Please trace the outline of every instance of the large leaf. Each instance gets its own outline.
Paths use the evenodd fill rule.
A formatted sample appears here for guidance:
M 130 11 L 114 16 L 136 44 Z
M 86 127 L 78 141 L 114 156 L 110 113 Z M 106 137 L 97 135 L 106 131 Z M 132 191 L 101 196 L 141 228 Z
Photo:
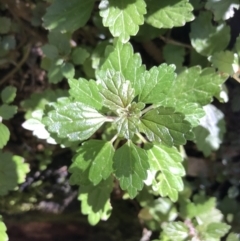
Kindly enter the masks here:
M 69 94 L 73 97 L 73 99 L 91 107 L 96 108 L 94 109 L 100 110 L 102 107 L 102 97 L 100 96 L 98 87 L 95 81 L 91 80 L 89 81 L 85 80 L 87 79 L 81 78 L 77 80 L 75 79 L 69 79 L 68 82 L 70 86 Z
M 103 98 L 103 102 L 104 106 L 105 106 L 111 110 L 114 111 L 119 114 L 125 109 L 127 108 L 132 101 L 134 97 L 134 90 L 131 86 L 131 85 L 130 81 L 124 79 L 120 72 L 115 73 L 115 74 L 108 71 L 106 74 L 106 76 L 101 82 L 100 92 Z
M 163 0 L 159 1 L 151 0 L 145 0 L 147 4 L 148 11 L 146 17 L 146 22 L 151 25 L 157 28 L 171 28 L 185 25 L 186 22 L 192 21 L 194 18 L 193 12 L 192 14 L 193 8 L 191 4 L 190 4 L 188 0 Z
M 53 2 L 51 6 L 47 8 L 47 12 L 44 16 L 43 18 L 44 24 L 43 24 L 45 28 L 49 30 L 68 31 L 74 31 L 79 28 L 84 26 L 88 20 L 90 16 L 95 0 L 87 0 L 89 1 L 81 0 L 74 0 L 68 1 L 62 0 L 58 0 Z
M 217 21 L 222 20 L 226 20 L 234 16 L 234 9 L 239 9 L 239 0 L 207 0 L 207 2 L 205 6 L 207 9 L 212 11 L 214 15 L 214 20 Z
M 210 223 L 207 227 L 206 232 L 205 230 L 206 234 L 205 232 L 206 237 L 215 238 L 215 239 L 219 239 L 225 235 L 226 235 L 229 230 L 232 227 L 224 223 L 212 222 L 214 223 Z
M 43 119 L 43 123 L 47 126 L 47 128 L 50 132 L 57 133 L 58 137 L 62 138 L 66 138 L 70 141 L 85 140 L 87 139 L 98 130 L 101 125 L 107 120 L 107 118 L 94 109 L 85 105 L 80 102 L 72 102 L 67 98 L 59 99 L 55 106 L 55 110 L 49 111 L 48 116 Z
M 218 52 L 224 50 L 227 46 L 230 40 L 230 27 L 224 24 L 221 24 L 217 26 L 213 26 L 212 23 L 212 17 L 210 12 L 201 12 L 197 19 L 192 23 L 191 28 L 190 39 L 191 37 L 191 42 L 196 51 L 202 55 L 207 56 L 211 55 L 216 52 Z
M 216 72 L 214 68 L 208 68 L 201 70 L 200 66 L 196 66 L 191 68 L 187 69 L 179 75 L 176 80 L 174 85 L 171 90 L 168 97 L 169 100 L 174 99 L 183 103 L 185 102 L 198 103 L 203 106 L 211 102 L 212 101 L 212 97 L 220 92 L 222 83 L 225 81 L 227 76 L 218 74 Z
M 139 92 L 139 88 L 138 83 L 139 83 L 140 75 L 144 72 L 145 68 L 146 67 L 142 65 L 142 61 L 141 58 L 139 54 L 135 54 L 133 53 L 133 49 L 130 43 L 128 43 L 124 44 L 119 41 L 118 41 L 114 43 L 114 46 L 108 46 L 105 53 L 105 58 L 104 62 L 101 67 L 101 70 L 105 70 L 100 72 L 98 70 L 97 75 L 98 79 L 104 79 L 106 70 L 110 69 L 121 73 L 125 79 L 130 81 L 132 85 L 132 86 L 135 90 L 135 94 L 136 96 Z
M 138 191 L 142 190 L 143 186 L 143 182 L 147 177 L 147 171 L 149 167 L 146 151 L 140 148 L 135 145 L 130 141 L 129 141 L 118 149 L 116 151 L 114 155 L 114 162 L 113 166 L 116 177 L 119 179 L 121 188 L 129 193 L 130 198 L 134 198 L 137 194 Z
M 159 181 L 155 187 L 161 196 L 165 197 L 168 196 L 173 202 L 177 201 L 178 197 L 178 192 L 183 190 L 183 182 L 181 177 L 185 175 L 185 170 L 182 164 L 182 156 L 175 147 L 168 147 L 164 145 L 158 144 L 150 145 L 152 144 L 148 144 L 144 146 L 147 151 L 148 157 L 151 171 L 157 172 L 161 172 L 160 176 Z
M 144 115 L 141 119 L 140 130 L 141 131 L 146 134 L 146 135 L 150 141 L 154 141 L 162 143 L 168 146 L 181 145 L 185 144 L 187 139 L 192 139 L 194 134 L 190 131 L 191 127 L 190 123 L 184 120 L 184 115 L 175 111 L 173 108 L 165 107 L 158 107 L 157 109 L 151 110 Z
M 75 184 L 80 185 L 86 185 L 91 181 L 95 186 L 99 183 L 104 179 L 105 180 L 109 177 L 112 172 L 112 168 L 114 149 L 111 143 L 109 142 L 98 140 L 91 140 L 84 142 L 77 152 L 73 159 L 73 164 L 70 166 L 69 171 L 72 175 L 69 182 L 73 185 Z
M 0 121 L 0 149 L 2 149 L 7 143 L 10 137 L 10 133 L 8 128 L 2 123 Z
M 0 196 L 6 195 L 9 191 L 14 190 L 17 186 L 19 184 L 24 182 L 25 180 L 26 175 L 29 171 L 29 167 L 28 164 L 23 163 L 23 158 L 19 156 L 14 156 L 10 153 L 4 152 L 6 153 L 4 153 L 0 151 L 0 171 L 1 169 L 0 176 Z
M 83 214 L 88 215 L 88 220 L 91 225 L 95 225 L 101 220 L 107 220 L 109 217 L 111 213 L 111 209 L 112 209 L 110 202 L 110 194 L 113 188 L 113 177 L 109 177 L 107 180 L 103 181 L 96 186 L 90 185 L 86 186 L 82 186 L 80 187 L 78 199 L 81 201 L 81 210 Z
M 136 35 L 139 29 L 139 25 L 142 25 L 144 22 L 144 16 L 143 16 L 146 12 L 146 5 L 144 0 L 137 0 L 133 1 L 125 0 L 102 0 L 99 6 L 100 10 L 100 15 L 103 19 L 103 26 L 109 27 L 110 31 L 114 37 L 118 37 L 125 44 L 130 38 L 130 36 Z
M 158 103 L 165 99 L 166 98 L 168 93 L 174 84 L 174 81 L 176 77 L 176 74 L 174 73 L 175 67 L 171 65 L 162 64 L 161 66 L 152 68 L 148 71 L 145 71 L 141 76 L 139 82 L 140 91 L 139 96 L 139 101 L 141 101 L 145 103 Z
M 163 230 L 166 235 L 170 238 L 170 240 L 178 241 L 182 241 L 186 240 L 186 239 L 189 235 L 189 231 L 187 225 L 180 221 L 176 222 L 170 222 L 163 226 Z

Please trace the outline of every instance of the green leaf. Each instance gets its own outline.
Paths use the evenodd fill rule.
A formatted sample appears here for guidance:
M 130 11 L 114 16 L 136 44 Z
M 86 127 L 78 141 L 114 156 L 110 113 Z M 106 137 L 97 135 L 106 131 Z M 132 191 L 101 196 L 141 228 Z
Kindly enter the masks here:
M 239 235 L 235 233 L 230 233 L 227 238 L 226 241 L 239 241 Z
M 203 107 L 206 114 L 203 118 L 200 119 L 200 126 L 195 128 L 194 131 L 196 138 L 196 143 L 199 150 L 203 152 L 205 156 L 209 156 L 213 150 L 217 150 L 222 142 L 224 134 L 226 130 L 224 118 L 224 114 L 218 109 L 213 105 L 210 104 Z M 204 128 L 205 130 L 202 129 Z
M 3 103 L 8 104 L 12 102 L 13 102 L 14 98 L 15 100 L 16 94 L 17 89 L 15 87 L 11 86 L 6 86 L 8 87 L 5 87 L 1 93 L 1 98 L 3 102 Z
M 141 76 L 139 82 L 140 89 L 139 98 L 138 96 L 139 101 L 146 103 L 158 103 L 165 99 L 167 96 L 169 91 L 172 87 L 174 85 L 174 81 L 176 77 L 176 74 L 174 73 L 175 67 L 171 65 L 162 64 L 161 66 L 152 68 L 148 71 L 145 71 Z
M 41 49 L 42 49 L 44 55 L 50 59 L 53 60 L 57 60 L 59 56 L 58 50 L 56 46 L 54 45 L 49 44 L 45 44 Z
M 188 236 L 189 231 L 188 228 L 183 222 L 179 221 L 177 222 L 173 222 L 167 223 L 164 227 L 163 225 L 163 230 L 166 235 L 172 239 L 170 240 L 179 241 L 185 241 Z
M 168 196 L 173 202 L 176 202 L 178 198 L 178 192 L 182 191 L 184 186 L 181 177 L 185 175 L 185 170 L 181 162 L 183 159 L 181 155 L 175 147 L 168 147 L 164 145 L 158 144 L 153 145 L 148 144 L 144 147 L 147 152 L 150 166 L 150 170 L 154 171 L 156 173 L 160 171 L 161 172 L 158 184 L 153 188 L 158 190 L 160 195 L 164 197 Z
M 237 9 L 235 10 L 239 9 L 239 0 L 217 0 L 219 1 L 213 0 L 207 0 L 207 2 L 205 6 L 206 8 L 207 9 L 212 11 L 214 15 L 214 20 L 217 21 L 222 20 L 226 20 L 234 16 L 234 10 Z
M 193 12 L 192 14 L 193 8 L 191 4 L 190 4 L 188 0 L 171 0 L 170 2 L 167 0 L 156 1 L 154 0 L 145 0 L 147 5 L 148 11 L 146 17 L 146 22 L 151 25 L 157 28 L 171 28 L 185 25 L 186 22 L 192 21 L 194 18 Z
M 231 227 L 231 226 L 228 225 L 224 223 L 220 223 L 214 222 L 215 223 L 210 223 L 207 227 L 206 231 L 205 231 L 207 236 L 213 238 L 219 239 L 225 235 L 227 234 L 227 233 Z
M 145 104 L 140 102 L 136 103 L 134 102 L 124 111 L 126 112 L 121 113 L 120 117 L 119 117 L 112 123 L 116 126 L 119 135 L 124 137 L 127 139 L 131 139 L 138 131 L 138 126 L 140 122 L 141 112 L 142 109 L 144 108 Z
M 178 101 L 185 102 L 198 103 L 203 106 L 211 102 L 214 95 L 218 94 L 221 90 L 221 86 L 225 81 L 227 76 L 218 74 L 216 72 L 213 68 L 208 68 L 201 70 L 200 66 L 196 66 L 187 69 L 180 74 L 178 76 L 168 96 L 168 100 L 175 99 Z
M 7 231 L 6 225 L 4 223 L 1 219 L 0 217 L 0 241 L 8 241 L 9 239 L 6 231 Z
M 230 27 L 224 24 L 221 24 L 217 26 L 213 26 L 212 23 L 212 17 L 210 12 L 201 12 L 199 16 L 197 18 L 191 25 L 191 30 L 190 37 L 192 45 L 198 53 L 203 54 L 201 55 L 207 56 L 211 55 L 216 52 L 222 51 L 223 50 L 228 46 L 230 39 Z
M 239 66 L 238 55 L 232 52 L 228 51 L 223 51 L 215 53 L 207 59 L 212 63 L 214 67 L 218 69 L 218 71 L 227 73 L 227 74 L 231 75 L 237 72 L 239 68 Z
M 47 128 L 50 132 L 57 133 L 58 137 L 62 138 L 66 138 L 70 141 L 86 140 L 94 134 L 107 119 L 107 118 L 94 109 L 83 104 L 79 102 L 72 102 L 67 98 L 58 99 L 57 104 L 56 102 L 55 110 L 49 112 L 47 117 L 43 121 Z
M 141 131 L 146 134 L 147 138 L 152 141 L 160 142 L 169 146 L 177 145 L 181 145 L 185 144 L 187 139 L 192 139 L 194 134 L 190 131 L 191 127 L 190 123 L 184 120 L 184 115 L 175 111 L 173 108 L 165 107 L 158 107 L 157 109 L 151 110 L 144 115 L 141 119 L 140 130 Z
M 105 75 L 105 71 L 109 69 L 113 70 L 116 72 L 120 72 L 126 80 L 128 80 L 131 82 L 132 86 L 135 90 L 135 94 L 136 96 L 139 92 L 139 80 L 141 75 L 145 70 L 145 66 L 142 65 L 142 61 L 140 55 L 138 54 L 134 54 L 133 51 L 132 45 L 129 43 L 124 44 L 119 41 L 115 41 L 114 46 L 109 46 L 106 48 L 105 55 L 105 60 L 100 69 L 104 71 L 98 71 L 97 74 L 98 79 L 104 79 Z
M 94 5 L 95 0 L 90 0 L 86 1 L 82 0 L 74 0 L 68 1 L 62 0 L 58 0 L 53 2 L 51 6 L 47 8 L 47 12 L 44 16 L 43 19 L 44 23 L 43 25 L 46 29 L 50 30 L 65 31 L 74 31 L 81 27 L 85 25 L 89 18 Z
M 96 81 L 92 80 L 87 81 L 86 79 L 82 78 L 81 78 L 77 80 L 75 79 L 69 79 L 68 82 L 70 86 L 69 94 L 73 97 L 73 99 L 91 107 L 95 108 L 96 110 L 100 110 L 102 107 L 102 98 L 99 92 L 99 88 L 97 84 L 96 85 Z
M 185 115 L 185 120 L 191 123 L 192 127 L 198 126 L 200 122 L 200 118 L 202 118 L 205 114 L 205 112 L 201 106 L 198 105 L 200 104 L 195 103 L 191 103 L 186 101 L 182 101 L 177 99 L 169 98 L 168 98 L 160 104 L 164 105 L 162 106 L 169 107 L 173 107 L 176 111 L 181 113 Z
M 131 2 L 128 0 L 102 0 L 99 6 L 100 11 L 100 15 L 103 19 L 103 24 L 105 27 L 109 27 L 110 31 L 114 37 L 119 37 L 122 43 L 126 43 L 130 38 L 130 36 L 136 35 L 139 29 L 139 25 L 142 25 L 144 22 L 144 14 L 146 14 L 146 5 L 144 0 L 136 0 Z
M 6 152 L 4 153 L 0 151 L 0 171 L 1 169 L 0 176 L 0 196 L 6 195 L 9 191 L 14 190 L 17 186 L 17 184 L 22 184 L 25 180 L 26 175 L 29 171 L 29 167 L 27 163 L 23 163 L 23 158 L 19 156 L 14 155 L 14 156 L 10 153 Z
M 11 22 L 10 18 L 4 17 L 0 17 L 0 34 L 5 34 L 9 32 L 11 28 Z
M 112 192 L 113 186 L 113 178 L 111 175 L 107 180 L 103 181 L 96 186 L 91 185 L 85 186 L 81 186 L 80 189 L 78 198 L 81 202 L 81 210 L 83 214 L 88 215 L 88 220 L 91 225 L 95 225 L 101 220 L 107 220 L 109 217 L 111 213 L 111 209 L 112 209 L 110 202 L 110 193 Z
M 116 151 L 113 158 L 114 160 L 113 168 L 116 176 L 119 179 L 121 188 L 129 193 L 130 198 L 134 198 L 137 194 L 137 190 L 138 191 L 142 190 L 143 186 L 143 182 L 147 177 L 147 171 L 149 167 L 146 151 L 140 148 L 135 145 L 130 141 L 126 143 L 118 149 Z
M 77 152 L 73 159 L 73 164 L 70 166 L 69 171 L 72 175 L 69 182 L 73 185 L 76 184 L 81 185 L 85 185 L 89 183 L 89 180 L 95 185 L 99 184 L 102 180 L 106 180 L 110 176 L 112 172 L 112 165 L 113 161 L 114 149 L 111 143 L 106 141 L 96 140 L 91 140 L 84 142 Z
M 0 121 L 0 149 L 2 149 L 7 143 L 10 137 L 10 133 L 8 128 L 2 123 Z
M 73 78 L 75 74 L 75 69 L 72 63 L 67 62 L 65 63 L 61 66 L 61 70 L 64 77 L 68 79 L 71 78 Z
M 134 90 L 131 86 L 131 83 L 122 76 L 120 72 L 116 72 L 116 73 L 108 71 L 104 79 L 102 79 L 100 86 L 100 92 L 103 99 L 103 105 L 110 109 L 111 110 L 119 114 L 119 113 L 123 111 L 123 109 L 127 108 L 132 101 L 134 97 Z
M 51 66 L 48 71 L 48 79 L 50 83 L 54 83 L 55 84 L 61 81 L 63 78 L 62 69 L 61 71 L 62 66 L 57 63 L 59 61 L 56 61 L 51 63 Z
M 0 106 L 0 117 L 2 117 L 2 119 L 7 120 L 11 119 L 17 112 L 17 106 L 10 105 L 4 104 Z
M 71 56 L 72 58 L 73 63 L 76 65 L 82 65 L 85 61 L 90 55 L 88 51 L 84 48 L 80 47 L 78 47 L 74 49 Z

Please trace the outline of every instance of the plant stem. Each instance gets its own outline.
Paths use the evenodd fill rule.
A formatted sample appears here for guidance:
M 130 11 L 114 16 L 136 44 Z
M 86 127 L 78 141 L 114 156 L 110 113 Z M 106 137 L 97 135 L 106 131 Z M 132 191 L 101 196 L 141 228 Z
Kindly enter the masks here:
M 189 49 L 193 49 L 194 48 L 190 45 L 183 43 L 177 41 L 172 39 L 169 39 L 163 36 L 158 37 L 166 43 L 171 44 L 178 46 L 184 47 Z
M 141 112 L 142 114 L 143 115 L 150 110 L 156 107 L 155 105 L 151 105 L 145 109 Z
M 112 122 L 117 118 L 115 116 L 106 116 L 106 122 Z
M 136 134 L 143 143 L 147 143 L 148 142 L 140 133 L 136 133 Z

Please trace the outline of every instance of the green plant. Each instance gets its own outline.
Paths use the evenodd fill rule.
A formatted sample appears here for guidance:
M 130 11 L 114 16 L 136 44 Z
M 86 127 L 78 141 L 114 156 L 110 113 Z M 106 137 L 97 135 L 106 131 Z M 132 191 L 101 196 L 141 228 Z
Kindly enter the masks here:
M 48 31 L 47 42 L 42 44 L 41 67 L 47 72 L 48 86 L 43 92 L 32 94 L 30 98 L 22 100 L 21 107 L 26 113 L 23 128 L 33 131 L 34 136 L 51 144 L 60 144 L 62 148 L 69 147 L 73 153 L 73 161 L 68 170 L 71 175 L 69 181 L 71 185 L 78 185 L 82 213 L 88 216 L 89 223 L 94 226 L 101 220 L 107 220 L 111 214 L 111 196 L 113 189 L 121 190 L 121 196 L 126 199 L 136 199 L 142 207 L 139 216 L 149 229 L 161 231 L 159 240 L 164 241 L 172 240 L 217 241 L 227 235 L 226 241 L 240 240 L 235 232 L 240 232 L 232 226 L 218 207 L 217 199 L 206 192 L 193 191 L 191 185 L 185 178 L 187 156 L 183 146 L 190 140 L 206 158 L 214 159 L 213 154 L 220 148 L 226 129 L 223 112 L 212 104 L 214 98 L 226 103 L 228 98 L 226 80 L 230 77 L 239 81 L 240 36 L 233 40 L 234 44 L 230 44 L 230 29 L 226 21 L 233 17 L 240 4 L 238 0 L 198 0 L 164 0 L 160 1 L 146 0 L 86 0 L 30 1 L 34 9 L 31 21 L 33 26 L 42 26 Z M 7 105 L 14 100 L 16 89 L 7 86 L 2 92 L 2 100 L 3 104 L 0 108 L 0 118 L 8 120 L 17 112 L 16 107 Z M 0 184 L 0 195 L 8 194 L 4 190 L 11 190 L 24 181 L 20 176 L 29 172 L 24 163 L 13 169 L 21 174 L 10 188 Z M 10 135 L 9 129 L 0 121 L 0 148 L 6 145 Z M 11 20 L 1 16 L 0 21 L 5 23 L 0 32 L 5 35 L 2 42 L 11 30 Z M 182 42 L 173 38 L 178 26 L 188 35 L 187 40 Z M 12 45 L 0 53 L 5 64 L 8 51 L 16 47 Z M 61 82 L 66 79 L 69 86 L 68 92 L 61 89 Z M 11 6 L 4 2 L 4 6 L 11 12 Z M 0 180 L 7 180 L 0 172 Z M 144 51 L 150 56 L 145 58 Z M 78 36 L 83 36 L 80 42 Z M 44 6 L 48 6 L 45 13 Z M 192 29 L 188 32 L 187 26 Z

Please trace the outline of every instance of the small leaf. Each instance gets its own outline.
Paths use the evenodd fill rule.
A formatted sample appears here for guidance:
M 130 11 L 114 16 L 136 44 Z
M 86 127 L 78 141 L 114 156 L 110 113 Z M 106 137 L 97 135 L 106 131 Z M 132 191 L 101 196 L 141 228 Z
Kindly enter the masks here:
M 4 223 L 1 219 L 0 217 L 0 241 L 8 241 L 9 239 L 6 231 L 7 231 L 6 225 Z
M 73 0 L 69 1 L 61 0 L 57 0 L 59 1 L 54 1 L 51 6 L 47 8 L 47 12 L 44 16 L 43 19 L 44 23 L 43 25 L 46 29 L 50 30 L 65 31 L 74 31 L 81 27 L 85 25 L 89 18 L 94 5 L 95 0 L 90 0 L 86 1 L 82 0 Z
M 212 25 L 212 18 L 211 13 L 207 12 L 201 12 L 199 16 L 197 18 L 191 25 L 191 31 L 190 36 L 192 45 L 198 53 L 199 53 L 205 56 L 209 56 L 216 52 L 218 52 L 223 50 L 228 46 L 230 39 L 230 27 L 224 24 L 221 24 L 217 26 L 216 27 Z
M 171 0 L 170 4 L 168 0 L 154 1 L 156 0 L 145 0 L 147 5 L 148 11 L 146 17 L 146 22 L 151 25 L 157 28 L 171 28 L 185 25 L 186 22 L 192 21 L 194 18 L 193 12 L 192 14 L 193 8 L 191 4 L 190 4 L 188 0 Z
M 130 141 L 129 141 L 118 149 L 116 151 L 114 155 L 114 162 L 113 166 L 116 177 L 119 179 L 121 188 L 127 191 L 130 197 L 130 198 L 134 198 L 137 194 L 137 190 L 138 191 L 142 190 L 143 186 L 143 182 L 147 177 L 147 170 L 149 167 L 146 151 L 136 146 Z
M 226 51 L 222 51 L 220 52 L 214 53 L 213 55 L 208 58 L 211 63 L 212 61 L 213 66 L 218 69 L 218 71 L 227 73 L 227 74 L 231 75 L 237 72 L 239 68 L 239 66 L 238 55 L 233 53 L 234 52 Z
M 74 100 L 78 101 L 84 104 L 94 108 L 99 111 L 102 107 L 102 98 L 99 92 L 99 88 L 96 83 L 96 81 L 92 80 L 87 81 L 86 79 L 82 78 L 81 78 L 77 80 L 75 79 L 69 79 L 68 82 L 70 86 L 69 94 L 74 98 Z
M 69 182 L 73 185 L 75 184 L 82 185 L 86 185 L 90 181 L 95 185 L 99 184 L 102 180 L 106 180 L 110 176 L 112 172 L 112 168 L 114 149 L 111 143 L 109 142 L 98 140 L 91 140 L 84 142 L 77 152 L 77 153 L 74 157 L 74 163 L 70 166 L 69 171 L 72 175 Z
M 88 220 L 91 225 L 95 225 L 101 220 L 107 220 L 111 214 L 111 210 L 112 208 L 110 202 L 110 193 L 112 192 L 113 186 L 113 177 L 110 176 L 107 180 L 103 181 L 96 186 L 91 185 L 85 186 L 81 186 L 80 189 L 78 198 L 81 202 L 81 210 L 83 214 L 88 215 Z
M 129 0 L 102 0 L 99 6 L 100 10 L 100 15 L 103 19 L 103 24 L 105 27 L 109 27 L 110 31 L 114 37 L 119 37 L 122 43 L 126 43 L 130 38 L 130 36 L 136 35 L 139 29 L 139 25 L 142 25 L 144 22 L 144 16 L 143 16 L 146 12 L 146 5 L 144 0 L 136 0 L 130 3 Z
M 235 233 L 230 233 L 227 238 L 226 241 L 239 241 L 239 235 Z
M 163 230 L 166 235 L 172 240 L 177 241 L 185 241 L 188 236 L 189 231 L 188 228 L 183 222 L 179 221 L 177 222 L 173 222 L 167 223 L 164 227 L 163 225 Z
M 133 53 L 133 49 L 130 43 L 128 43 L 124 44 L 119 41 L 118 41 L 114 43 L 114 46 L 109 46 L 106 48 L 105 57 L 106 55 L 105 60 L 101 67 L 102 71 L 98 71 L 97 74 L 98 79 L 104 79 L 106 72 L 106 70 L 113 70 L 116 72 L 120 72 L 125 79 L 130 81 L 132 86 L 135 90 L 135 94 L 136 96 L 139 92 L 139 80 L 140 76 L 145 70 L 145 66 L 142 65 L 141 58 L 139 54 L 135 54 Z
M 68 79 L 71 78 L 73 78 L 75 74 L 75 70 L 73 64 L 68 62 L 64 63 L 61 67 L 61 70 L 64 77 Z
M 9 191 L 14 190 L 17 186 L 17 184 L 22 184 L 25 180 L 26 175 L 29 171 L 29 167 L 28 164 L 23 163 L 23 158 L 19 156 L 14 156 L 10 153 L 6 152 L 4 153 L 0 151 L 0 171 L 1 169 L 0 176 L 0 196 L 6 195 Z
M 43 121 L 47 128 L 50 132 L 57 133 L 58 137 L 62 138 L 66 138 L 70 141 L 86 140 L 87 139 L 98 130 L 101 125 L 108 119 L 94 109 L 83 104 L 79 102 L 72 102 L 67 98 L 62 98 L 56 103 L 55 110 L 49 112 L 47 117 Z
M 228 225 L 224 223 L 220 223 L 214 222 L 215 223 L 210 223 L 207 227 L 206 231 L 205 231 L 207 236 L 213 238 L 219 239 L 225 235 L 226 235 L 229 230 L 231 227 Z
M 48 78 L 50 83 L 54 83 L 55 84 L 59 82 L 64 78 L 62 72 L 61 68 L 62 66 L 57 63 L 57 61 L 53 62 L 52 62 L 50 67 L 48 71 Z
M 129 106 L 129 105 L 132 101 L 134 97 L 134 90 L 131 86 L 131 83 L 122 76 L 119 72 L 115 73 L 115 74 L 109 71 L 106 74 L 106 75 L 105 79 L 102 79 L 100 92 L 103 98 L 103 105 L 110 109 L 111 110 L 117 112 L 115 113 L 119 113 L 124 109 Z
M 17 90 L 15 87 L 11 86 L 7 86 L 6 89 L 5 87 L 1 93 L 1 96 L 3 103 L 8 104 L 12 102 L 14 101 L 12 100 L 14 100 L 16 96 L 16 92 Z
M 50 59 L 55 60 L 57 60 L 59 56 L 58 50 L 56 46 L 54 45 L 49 44 L 45 44 L 41 49 L 42 49 L 44 55 Z
M 0 107 L 0 117 L 2 117 L 2 119 L 7 120 L 11 119 L 17 112 L 17 106 L 10 105 L 4 104 L 1 106 Z
M 217 21 L 222 20 L 226 20 L 234 16 L 234 12 L 235 8 L 237 11 L 239 8 L 239 0 L 207 0 L 207 2 L 205 6 L 206 8 L 207 9 L 212 11 L 214 15 L 214 20 Z
M 139 97 L 138 97 L 140 102 L 141 101 L 145 103 L 158 103 L 165 99 L 169 91 L 174 84 L 174 82 L 176 75 L 174 72 L 175 68 L 173 65 L 167 66 L 169 65 L 163 64 L 161 66 L 152 68 L 148 71 L 145 71 L 141 76 L 139 82 L 140 90 Z
M 71 56 L 72 58 L 73 63 L 76 65 L 82 65 L 85 61 L 90 55 L 88 51 L 84 48 L 78 47 L 74 49 Z
M 160 142 L 168 146 L 179 145 L 185 144 L 187 139 L 192 139 L 193 135 L 190 130 L 191 126 L 188 122 L 184 120 L 184 115 L 175 111 L 173 108 L 163 107 L 159 107 L 159 108 L 152 110 L 148 112 L 141 118 L 140 131 L 146 134 L 149 140 L 152 141 Z
M 182 191 L 184 186 L 183 182 L 181 177 L 185 175 L 185 170 L 182 164 L 182 157 L 175 147 L 169 147 L 159 144 L 154 145 L 148 144 L 144 147 L 147 152 L 151 171 L 161 172 L 161 177 L 157 185 L 153 188 L 158 190 L 161 196 L 165 197 L 167 196 L 174 202 L 176 202 L 178 198 L 178 192 Z
M 7 143 L 10 137 L 10 133 L 8 128 L 2 123 L 0 121 L 0 149 L 2 149 Z

